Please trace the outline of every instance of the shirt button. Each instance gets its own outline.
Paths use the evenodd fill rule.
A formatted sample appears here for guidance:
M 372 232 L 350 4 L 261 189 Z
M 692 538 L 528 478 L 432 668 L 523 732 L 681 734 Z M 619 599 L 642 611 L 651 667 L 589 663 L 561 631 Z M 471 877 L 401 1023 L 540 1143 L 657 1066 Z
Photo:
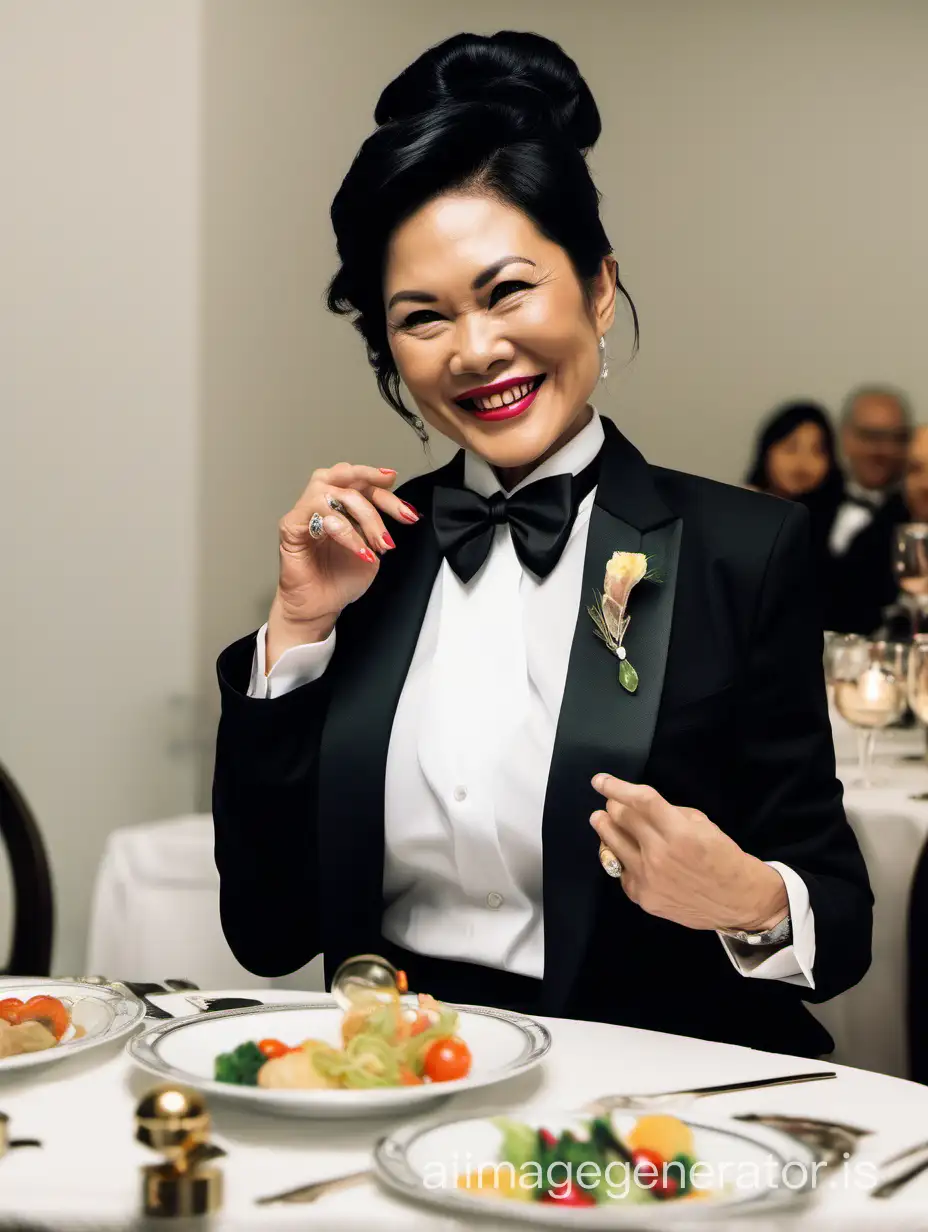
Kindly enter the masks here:
M 455 801 L 462 802 L 467 798 L 467 791 L 465 787 L 461 785 L 454 788 L 453 795 Z
M 493 909 L 499 908 L 503 903 L 503 899 L 502 895 L 495 891 L 487 894 L 486 900 L 487 906 Z

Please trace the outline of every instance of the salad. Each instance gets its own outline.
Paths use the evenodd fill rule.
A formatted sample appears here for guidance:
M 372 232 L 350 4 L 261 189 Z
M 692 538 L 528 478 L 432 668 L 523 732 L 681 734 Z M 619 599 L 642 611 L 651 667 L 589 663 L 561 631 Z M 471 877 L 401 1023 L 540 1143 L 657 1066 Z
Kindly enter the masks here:
M 67 1005 L 59 999 L 48 995 L 36 995 L 25 1002 L 19 998 L 11 997 L 0 1000 L 0 1059 L 46 1050 L 57 1046 L 71 1027 L 71 1014 Z M 81 1029 L 75 1029 L 74 1037 L 84 1033 Z
M 231 1052 L 218 1055 L 215 1061 L 215 1079 L 220 1082 L 277 1089 L 364 1089 L 443 1082 L 466 1078 L 473 1062 L 467 1044 L 457 1036 L 458 1014 L 421 993 L 415 1006 L 404 1003 L 398 993 L 393 999 L 358 1003 L 346 1012 L 341 1025 L 342 1047 L 312 1038 L 292 1045 L 275 1038 L 244 1042 Z
M 558 1134 L 504 1117 L 492 1120 L 500 1135 L 499 1162 L 457 1176 L 457 1187 L 478 1194 L 527 1202 L 556 1203 L 564 1206 L 587 1207 L 618 1202 L 645 1204 L 707 1197 L 711 1191 L 694 1183 L 693 1171 L 697 1163 L 691 1127 L 674 1116 L 649 1114 L 633 1119 L 622 1115 L 623 1130 L 616 1128 L 619 1118 L 595 1117 L 577 1122 L 577 1129 L 565 1129 Z

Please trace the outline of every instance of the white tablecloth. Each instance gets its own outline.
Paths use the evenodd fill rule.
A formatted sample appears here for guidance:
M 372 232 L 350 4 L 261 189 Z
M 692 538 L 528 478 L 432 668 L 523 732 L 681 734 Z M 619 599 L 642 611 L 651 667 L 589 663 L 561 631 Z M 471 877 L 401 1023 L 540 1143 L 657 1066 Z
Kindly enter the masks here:
M 212 819 L 204 815 L 120 829 L 109 836 L 97 880 L 86 973 L 160 982 L 165 978 L 188 978 L 204 987 L 283 987 L 321 990 L 324 986 L 320 959 L 280 982 L 249 975 L 234 960 L 221 933 L 218 915 L 218 876 L 213 862 Z M 879 737 L 876 770 L 890 781 L 885 787 L 847 789 L 848 815 L 861 843 L 876 894 L 873 965 L 860 986 L 814 1010 L 836 1039 L 835 1061 L 900 1076 L 907 1075 L 905 1015 L 905 958 L 908 893 L 915 862 L 928 833 L 928 803 L 911 800 L 911 795 L 928 790 L 928 764 L 920 759 L 926 743 L 922 730 L 886 732 Z M 835 739 L 840 774 L 852 774 L 856 734 L 836 718 Z
M 133 1111 L 152 1080 L 133 1068 L 117 1046 L 38 1069 L 0 1077 L 0 1106 L 11 1118 L 13 1137 L 39 1137 L 44 1149 L 12 1151 L 0 1164 L 0 1229 L 8 1219 L 42 1229 L 151 1227 L 134 1221 L 140 1199 L 139 1167 L 157 1158 L 133 1140 Z M 333 1232 L 466 1232 L 466 1223 L 393 1199 L 372 1183 L 327 1197 L 315 1205 L 255 1207 L 255 1198 L 368 1166 L 371 1145 L 392 1123 L 281 1120 L 227 1109 L 213 1100 L 214 1138 L 229 1154 L 221 1163 L 227 1180 L 224 1211 L 209 1228 L 299 1229 Z M 807 1071 L 809 1061 L 629 1028 L 547 1019 L 553 1038 L 552 1052 L 540 1069 L 486 1091 L 463 1095 L 445 1106 L 439 1114 L 576 1108 L 595 1096 L 613 1091 L 645 1092 Z M 713 1113 L 778 1112 L 822 1117 L 873 1130 L 875 1136 L 863 1139 L 855 1173 L 822 1172 L 814 1206 L 795 1216 L 711 1224 L 760 1232 L 788 1229 L 845 1232 L 856 1229 L 924 1227 L 928 1200 L 928 1173 L 886 1201 L 870 1198 L 861 1179 L 860 1161 L 879 1161 L 926 1138 L 928 1088 L 864 1071 L 840 1069 L 837 1080 L 711 1098 L 694 1106 Z

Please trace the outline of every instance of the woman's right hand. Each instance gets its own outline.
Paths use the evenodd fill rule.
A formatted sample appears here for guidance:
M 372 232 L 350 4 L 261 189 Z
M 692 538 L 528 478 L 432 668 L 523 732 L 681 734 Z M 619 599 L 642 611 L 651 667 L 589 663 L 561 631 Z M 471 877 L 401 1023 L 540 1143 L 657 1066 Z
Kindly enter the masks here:
M 367 591 L 377 574 L 381 555 L 395 546 L 381 515 L 386 515 L 409 525 L 419 520 L 415 510 L 390 490 L 396 479 L 395 470 L 340 463 L 332 468 L 315 470 L 301 498 L 279 523 L 279 582 L 268 624 L 266 648 L 266 672 L 291 646 L 323 640 L 329 635 L 341 611 Z M 309 526 L 314 513 L 323 519 L 324 535 L 318 539 L 311 537 Z M 359 530 L 342 514 L 333 511 L 326 498 L 340 502 Z

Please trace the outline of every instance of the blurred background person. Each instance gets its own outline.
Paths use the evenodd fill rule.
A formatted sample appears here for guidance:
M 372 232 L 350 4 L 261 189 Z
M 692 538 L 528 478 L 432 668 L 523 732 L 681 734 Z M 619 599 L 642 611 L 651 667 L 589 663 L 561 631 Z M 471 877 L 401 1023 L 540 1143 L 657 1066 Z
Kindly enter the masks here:
M 857 535 L 870 524 L 878 510 L 898 491 L 906 462 L 906 453 L 912 430 L 912 413 L 909 398 L 899 390 L 887 385 L 867 385 L 853 390 L 845 400 L 840 419 L 840 440 L 846 467 L 845 493 L 830 532 L 829 549 L 838 558 L 846 552 Z
M 895 640 L 906 640 L 913 633 L 915 613 L 911 597 L 900 590 L 893 562 L 895 534 L 900 525 L 911 522 L 928 522 L 928 426 L 920 425 L 912 432 L 904 462 L 902 490 L 889 496 L 867 525 L 854 537 L 846 551 L 832 562 L 829 572 L 830 583 L 826 607 L 826 626 L 836 631 L 870 635 L 878 632 Z
M 747 477 L 747 486 L 803 504 L 809 510 L 814 548 L 823 564 L 828 558 L 828 537 L 844 492 L 844 481 L 837 461 L 835 435 L 827 411 L 816 402 L 794 401 L 783 405 L 773 412 L 759 433 L 754 458 Z

